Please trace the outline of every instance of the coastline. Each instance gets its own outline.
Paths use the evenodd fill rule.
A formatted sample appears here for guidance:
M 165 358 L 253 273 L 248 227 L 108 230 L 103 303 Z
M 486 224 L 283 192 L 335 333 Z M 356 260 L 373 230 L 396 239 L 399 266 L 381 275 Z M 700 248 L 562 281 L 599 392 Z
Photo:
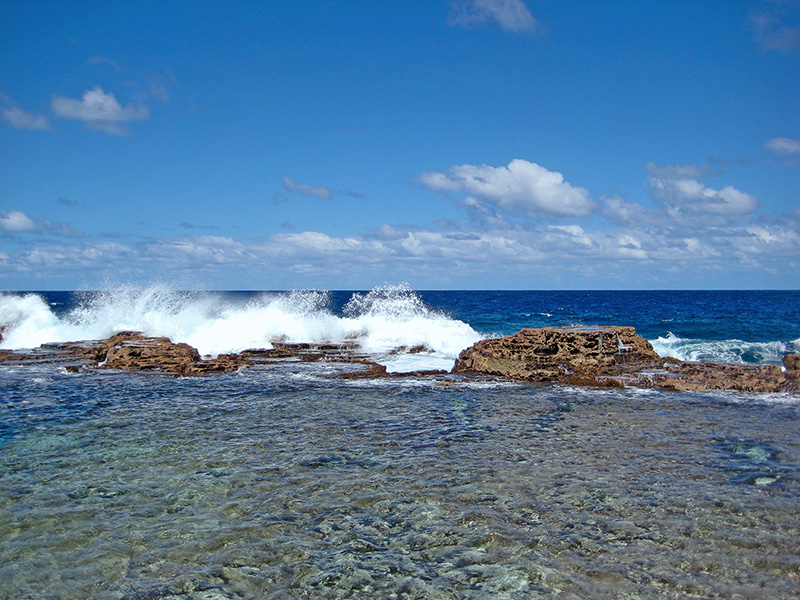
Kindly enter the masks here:
M 786 354 L 783 367 L 712 362 L 687 362 L 659 356 L 648 341 L 636 334 L 634 327 L 620 326 L 524 329 L 514 335 L 482 340 L 462 351 L 450 372 L 454 374 L 491 376 L 517 381 L 608 388 L 638 387 L 674 391 L 727 390 L 762 393 L 800 392 L 800 354 Z M 197 349 L 185 343 L 174 343 L 165 337 L 149 337 L 139 332 L 120 332 L 107 339 L 46 344 L 29 352 L 0 350 L 0 363 L 17 364 L 58 363 L 71 372 L 109 369 L 186 377 L 230 372 L 260 364 L 290 359 L 308 362 L 326 361 L 363 365 L 363 369 L 346 374 L 351 378 L 442 376 L 449 372 L 441 369 L 391 373 L 356 344 L 271 342 L 271 348 L 258 348 L 202 358 Z M 425 347 L 395 348 L 393 354 L 425 352 Z

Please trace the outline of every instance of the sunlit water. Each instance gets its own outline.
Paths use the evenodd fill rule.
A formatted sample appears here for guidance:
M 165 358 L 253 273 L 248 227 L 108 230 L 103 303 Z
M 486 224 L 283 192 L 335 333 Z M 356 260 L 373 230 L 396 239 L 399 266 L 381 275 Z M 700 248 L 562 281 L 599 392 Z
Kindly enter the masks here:
M 355 366 L 288 362 L 210 378 L 175 379 L 108 372 L 69 374 L 54 366 L 0 368 L 0 598 L 196 600 L 275 598 L 520 598 L 607 599 L 642 598 L 794 598 L 800 596 L 800 420 L 800 399 L 787 396 L 589 390 L 565 387 L 536 387 L 452 377 L 347 382 L 332 377 Z

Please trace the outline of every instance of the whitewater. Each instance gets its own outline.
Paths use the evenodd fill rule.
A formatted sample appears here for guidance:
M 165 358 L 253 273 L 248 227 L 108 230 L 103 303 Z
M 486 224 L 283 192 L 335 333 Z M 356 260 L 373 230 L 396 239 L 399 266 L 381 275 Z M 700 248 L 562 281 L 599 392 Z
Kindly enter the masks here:
M 696 292 L 417 292 L 405 286 L 384 286 L 361 292 L 299 291 L 277 292 L 226 292 L 180 291 L 163 284 L 140 287 L 126 287 L 98 292 L 0 293 L 0 349 L 27 349 L 50 343 L 107 338 L 120 331 L 139 331 L 150 336 L 162 336 L 195 346 L 202 355 L 211 356 L 253 348 L 271 348 L 274 341 L 304 343 L 353 343 L 393 371 L 451 368 L 460 351 L 484 338 L 511 334 L 524 327 L 588 325 L 634 325 L 661 356 L 690 361 L 737 362 L 755 364 L 781 364 L 783 355 L 800 350 L 800 328 L 791 292 L 776 292 L 765 298 L 762 293 Z
M 413 370 L 418 367 L 449 369 L 460 351 L 483 337 L 468 325 L 425 306 L 418 295 L 403 287 L 382 287 L 363 293 L 353 293 L 337 315 L 331 311 L 329 292 L 313 291 L 294 291 L 283 293 L 240 293 L 180 292 L 161 285 L 144 288 L 132 288 L 78 295 L 75 307 L 58 311 L 39 294 L 3 294 L 0 298 L 0 325 L 3 337 L 0 349 L 28 349 L 46 343 L 107 338 L 120 331 L 139 331 L 150 336 L 162 336 L 194 346 L 202 355 L 209 356 L 255 348 L 271 348 L 274 341 L 305 343 L 355 343 L 365 352 L 375 356 L 388 366 Z

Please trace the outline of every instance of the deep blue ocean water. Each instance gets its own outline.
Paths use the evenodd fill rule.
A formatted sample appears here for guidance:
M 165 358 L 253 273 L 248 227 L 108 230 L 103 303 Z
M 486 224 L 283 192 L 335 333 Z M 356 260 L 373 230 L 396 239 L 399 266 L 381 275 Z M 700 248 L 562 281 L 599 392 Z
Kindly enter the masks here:
M 0 598 L 202 600 L 273 598 L 572 598 L 800 598 L 800 398 L 789 394 L 691 393 L 520 385 L 486 378 L 455 376 L 369 380 L 339 379 L 358 365 L 285 361 L 201 379 L 158 377 L 108 371 L 71 373 L 56 365 L 0 364 Z M 0 323 L 5 348 L 26 348 L 46 342 L 105 337 L 120 329 L 135 329 L 192 343 L 208 354 L 269 344 L 270 339 L 354 341 L 396 370 L 451 363 L 460 350 L 482 337 L 508 334 L 529 326 L 631 324 L 660 352 L 690 358 L 777 364 L 800 344 L 800 292 L 441 292 L 386 288 L 362 292 L 179 292 L 158 286 L 99 293 L 5 293 L 0 296 Z M 421 345 L 427 350 L 416 355 L 397 350 Z

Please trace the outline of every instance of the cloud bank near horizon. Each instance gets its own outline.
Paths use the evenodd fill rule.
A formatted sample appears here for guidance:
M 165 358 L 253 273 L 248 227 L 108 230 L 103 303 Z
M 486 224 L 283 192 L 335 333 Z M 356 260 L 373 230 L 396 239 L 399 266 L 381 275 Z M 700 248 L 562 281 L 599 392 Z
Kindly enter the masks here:
M 729 185 L 715 190 L 699 180 L 724 175 L 707 166 L 646 164 L 647 187 L 655 203 L 653 208 L 615 196 L 592 201 L 587 190 L 569 184 L 562 175 L 529 161 L 515 158 L 507 167 L 458 165 L 445 172 L 428 171 L 419 178 L 420 183 L 438 194 L 467 194 L 461 205 L 468 215 L 477 208 L 497 214 L 492 220 L 468 218 L 413 227 L 387 224 L 354 235 L 336 236 L 317 231 L 289 231 L 255 239 L 238 239 L 222 235 L 189 235 L 126 241 L 86 238 L 74 243 L 20 243 L 19 253 L 0 257 L 5 277 L 15 273 L 56 272 L 63 276 L 91 273 L 100 280 L 111 272 L 137 278 L 154 271 L 194 273 L 199 278 L 251 277 L 254 270 L 273 275 L 280 272 L 300 285 L 332 277 L 356 280 L 360 277 L 379 283 L 392 273 L 405 280 L 424 279 L 464 286 L 472 275 L 492 273 L 510 277 L 517 274 L 570 272 L 577 278 L 607 277 L 617 282 L 637 272 L 638 281 L 651 287 L 690 262 L 699 275 L 745 269 L 776 273 L 788 265 L 800 267 L 800 209 L 785 215 L 755 215 L 760 200 Z M 68 237 L 70 228 L 14 210 L 0 214 L 0 231 L 21 241 L 27 235 L 47 233 Z M 330 198 L 331 190 L 323 186 L 305 186 L 285 177 L 282 183 L 289 192 L 325 199 Z M 452 274 L 455 268 L 463 273 L 458 284 Z

